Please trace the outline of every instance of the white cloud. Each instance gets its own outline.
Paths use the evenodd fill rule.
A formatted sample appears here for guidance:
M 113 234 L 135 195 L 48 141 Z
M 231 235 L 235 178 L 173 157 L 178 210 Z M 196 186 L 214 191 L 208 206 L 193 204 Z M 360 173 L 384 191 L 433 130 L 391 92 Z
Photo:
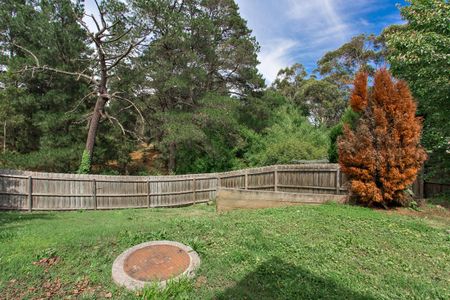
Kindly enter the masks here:
M 318 46 L 325 47 L 328 45 L 330 48 L 343 43 L 362 30 L 360 23 L 354 21 L 354 16 L 359 15 L 370 8 L 373 10 L 374 6 L 369 5 L 372 0 L 349 1 L 337 0 L 288 0 L 287 16 L 292 20 L 293 27 L 299 37 L 306 41 L 315 43 Z
M 326 52 L 335 49 L 357 34 L 364 33 L 378 33 L 381 26 L 385 26 L 384 22 L 391 23 L 386 18 L 392 19 L 392 16 L 384 15 L 385 11 L 374 19 L 368 17 L 371 13 L 389 8 L 391 12 L 396 10 L 391 0 L 360 0 L 356 1 L 342 0 L 262 0 L 258 1 L 242 0 L 236 0 L 240 7 L 241 15 L 248 20 L 248 26 L 252 29 L 261 46 L 260 63 L 259 69 L 269 83 L 273 80 L 279 69 L 297 62 L 303 63 L 309 71 L 314 70 L 316 61 Z
M 328 51 L 335 49 L 347 41 L 353 36 L 365 32 L 374 32 L 389 24 L 401 22 L 397 9 L 393 8 L 395 4 L 390 0 L 360 0 L 356 1 L 344 0 L 234 0 L 239 4 L 241 16 L 248 21 L 248 26 L 253 32 L 261 46 L 261 51 L 258 56 L 261 63 L 258 68 L 269 84 L 274 80 L 279 70 L 296 62 L 302 63 L 310 71 L 314 70 L 316 61 Z M 381 9 L 391 8 L 389 15 L 382 14 L 368 19 L 368 14 Z M 93 0 L 86 0 L 86 7 L 88 11 L 96 13 L 96 8 Z M 94 27 L 91 20 L 86 20 L 89 27 Z
M 298 43 L 296 41 L 287 39 L 275 39 L 267 42 L 265 46 L 262 50 L 258 57 L 261 63 L 258 67 L 260 71 L 265 77 L 268 83 L 272 82 L 276 77 L 277 74 L 280 69 L 293 64 L 290 53 Z

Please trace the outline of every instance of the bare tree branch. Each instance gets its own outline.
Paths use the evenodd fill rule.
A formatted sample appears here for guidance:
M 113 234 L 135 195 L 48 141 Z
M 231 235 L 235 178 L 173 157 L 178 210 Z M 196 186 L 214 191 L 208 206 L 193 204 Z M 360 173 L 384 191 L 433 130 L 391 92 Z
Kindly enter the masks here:
M 113 43 L 117 41 L 118 41 L 129 33 L 131 32 L 132 28 L 129 28 L 129 29 L 125 31 L 125 32 L 114 38 L 107 40 L 104 41 L 105 44 L 109 43 Z
M 32 52 L 26 48 L 17 44 L 13 42 L 12 44 L 17 47 L 21 49 L 31 55 L 34 59 L 37 67 L 41 66 L 40 65 L 39 61 L 36 55 Z
M 101 29 L 96 18 L 95 18 L 93 14 L 89 15 L 89 17 L 91 17 L 95 24 L 98 31 L 102 30 Z
M 22 72 L 30 70 L 31 70 L 34 75 L 34 71 L 49 71 L 61 74 L 63 74 L 77 77 L 77 81 L 81 78 L 85 79 L 89 83 L 97 83 L 97 81 L 93 78 L 87 75 L 82 72 L 74 72 L 66 71 L 46 66 L 41 66 L 39 61 L 36 55 L 30 50 L 24 47 L 14 43 L 12 44 L 19 48 L 31 55 L 35 61 L 36 65 L 37 66 L 24 66 L 26 67 L 18 72 Z
M 88 120 L 92 117 L 93 113 L 92 112 L 90 113 L 85 115 L 81 120 L 73 122 L 75 123 L 73 124 L 80 124 Z
M 129 103 L 132 105 L 139 115 L 141 119 L 143 124 L 145 123 L 145 118 L 144 118 L 142 113 L 139 108 L 135 105 L 135 103 L 128 99 L 117 95 L 118 93 L 116 92 L 111 95 L 112 98 L 114 98 L 125 101 Z
M 72 110 L 66 112 L 65 114 L 68 114 L 74 112 L 81 104 L 82 103 L 89 97 L 95 94 L 95 91 L 91 91 L 91 92 L 84 96 L 77 104 Z
M 126 136 L 126 131 L 124 127 L 117 118 L 114 117 L 110 115 L 106 112 L 106 111 L 102 113 L 111 123 L 112 124 L 114 125 L 115 124 L 111 121 L 114 120 L 120 128 L 124 136 L 125 134 Z
M 115 67 L 118 63 L 126 57 L 128 56 L 131 51 L 142 43 L 145 39 L 145 37 L 135 43 L 131 44 L 126 51 L 119 56 L 116 61 L 109 66 L 107 68 L 108 71 Z
M 117 112 L 118 114 L 129 109 L 133 107 L 134 106 L 131 105 L 127 106 L 121 109 Z
M 77 77 L 77 81 L 78 80 L 81 78 L 85 79 L 88 83 L 97 83 L 97 81 L 93 78 L 85 74 L 80 73 L 61 70 L 53 68 L 46 66 L 42 66 L 38 67 L 32 67 L 28 68 L 31 69 L 33 71 L 39 70 L 46 71 L 50 71 L 56 73 L 73 76 Z M 24 69 L 27 70 L 27 68 Z
M 106 29 L 107 25 L 106 26 L 106 22 L 104 18 L 104 12 L 101 10 L 100 5 L 99 5 L 97 0 L 94 1 L 99 12 L 101 20 L 103 27 L 104 28 Z M 101 31 L 100 29 L 99 33 Z
M 125 128 L 121 122 L 115 117 L 111 115 L 106 112 L 102 113 L 102 114 L 113 126 L 114 124 L 113 120 L 119 126 L 121 130 L 123 135 L 126 135 L 127 132 L 129 134 L 141 142 L 144 142 L 144 139 L 135 132 L 125 129 Z

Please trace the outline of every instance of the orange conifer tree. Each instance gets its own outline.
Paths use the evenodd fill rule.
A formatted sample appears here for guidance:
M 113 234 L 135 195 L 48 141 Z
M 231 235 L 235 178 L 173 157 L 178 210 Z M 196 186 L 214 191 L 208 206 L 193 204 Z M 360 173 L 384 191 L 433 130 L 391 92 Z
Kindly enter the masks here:
M 344 133 L 338 141 L 339 161 L 342 171 L 349 177 L 351 194 L 361 203 L 369 205 L 405 205 L 408 199 L 404 191 L 412 184 L 426 157 L 424 149 L 420 146 L 421 124 L 420 120 L 415 117 L 416 105 L 406 83 L 402 81 L 394 81 L 387 69 L 380 69 L 375 75 L 373 88 L 368 92 L 367 74 L 360 72 L 355 79 L 355 86 L 350 99 L 350 105 L 354 111 L 362 114 L 354 131 L 348 126 L 344 126 Z

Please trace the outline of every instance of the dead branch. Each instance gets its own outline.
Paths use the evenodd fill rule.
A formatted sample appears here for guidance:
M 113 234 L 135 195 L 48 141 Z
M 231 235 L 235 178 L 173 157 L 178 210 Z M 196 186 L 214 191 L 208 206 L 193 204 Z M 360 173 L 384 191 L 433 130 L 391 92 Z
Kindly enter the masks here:
M 74 72 L 66 71 L 46 66 L 41 66 L 39 61 L 36 55 L 30 50 L 20 45 L 13 43 L 13 45 L 21 49 L 26 52 L 33 57 L 34 61 L 35 59 L 36 66 L 24 66 L 26 67 L 18 72 L 22 72 L 26 71 L 31 70 L 31 71 L 33 75 L 35 71 L 50 71 L 56 73 L 73 76 L 77 77 L 77 81 L 81 78 L 82 78 L 88 81 L 88 83 L 97 83 L 97 81 L 93 78 L 81 72 Z
M 41 70 L 42 71 L 50 71 L 56 73 L 73 76 L 77 77 L 77 81 L 78 80 L 81 78 L 85 79 L 88 83 L 97 83 L 97 81 L 93 78 L 88 76 L 88 75 L 76 72 L 71 72 L 57 69 L 46 66 L 41 66 L 39 67 L 26 67 L 25 70 L 31 69 L 32 72 Z
M 125 32 L 114 38 L 107 40 L 104 41 L 105 44 L 109 43 L 113 43 L 120 40 L 122 38 L 126 35 L 131 32 L 132 28 L 129 28 L 129 29 L 125 31 Z
M 95 18 L 93 14 L 89 15 L 85 14 L 85 15 L 91 17 L 94 22 L 98 31 L 102 30 L 101 29 L 96 18 Z
M 72 122 L 75 124 L 80 124 L 86 121 L 89 121 L 93 114 L 92 112 L 87 114 L 83 117 L 83 118 L 77 121 Z
M 125 101 L 129 103 L 132 105 L 139 115 L 141 119 L 143 124 L 145 124 L 145 118 L 144 118 L 142 113 L 139 108 L 135 105 L 135 103 L 128 99 L 117 95 L 119 93 L 117 92 L 111 95 L 112 98 L 114 98 Z
M 36 55 L 31 51 L 24 47 L 17 44 L 13 42 L 12 44 L 17 47 L 21 49 L 31 55 L 34 59 L 37 67 L 41 66 L 40 65 L 39 61 Z
M 82 98 L 73 109 L 65 113 L 66 114 L 68 114 L 74 112 L 86 99 L 96 93 L 94 92 L 96 91 L 93 91 L 89 93 Z
M 106 29 L 107 25 L 106 22 L 104 18 L 104 12 L 101 10 L 100 5 L 99 5 L 97 0 L 93 1 L 95 2 L 98 12 L 99 11 L 101 23 L 102 23 L 103 29 L 107 30 Z
M 118 114 L 129 109 L 133 107 L 134 106 L 130 105 L 128 106 L 127 106 L 123 108 L 122 108 L 117 112 Z
M 144 41 L 146 37 L 145 37 L 134 43 L 132 43 L 125 52 L 120 55 L 115 62 L 110 65 L 107 69 L 108 71 L 115 67 L 121 60 L 128 56 L 128 55 L 132 50 L 138 46 Z
M 102 113 L 102 116 L 106 117 L 110 122 L 113 126 L 114 124 L 113 120 L 115 121 L 120 128 L 124 136 L 125 134 L 126 136 L 126 131 L 124 127 L 117 118 L 114 117 L 110 115 L 106 112 L 106 111 Z

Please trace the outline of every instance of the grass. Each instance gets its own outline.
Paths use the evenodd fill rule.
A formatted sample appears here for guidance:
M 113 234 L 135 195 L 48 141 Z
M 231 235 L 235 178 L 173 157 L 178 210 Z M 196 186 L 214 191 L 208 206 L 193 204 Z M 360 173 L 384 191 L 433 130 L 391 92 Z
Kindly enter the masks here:
M 43 297 L 93 299 L 111 298 L 116 299 L 417 299 L 449 299 L 450 295 L 450 222 L 449 218 L 425 218 L 415 215 L 404 215 L 349 206 L 328 204 L 320 206 L 308 206 L 249 211 L 238 211 L 217 215 L 213 206 L 201 205 L 183 208 L 103 211 L 18 213 L 14 212 L 0 212 L 0 299 L 33 298 Z M 191 246 L 201 255 L 202 263 L 195 281 L 184 280 L 172 283 L 166 290 L 161 291 L 153 286 L 135 294 L 115 286 L 111 279 L 111 266 L 116 256 L 129 247 L 142 242 L 159 239 L 175 240 Z

